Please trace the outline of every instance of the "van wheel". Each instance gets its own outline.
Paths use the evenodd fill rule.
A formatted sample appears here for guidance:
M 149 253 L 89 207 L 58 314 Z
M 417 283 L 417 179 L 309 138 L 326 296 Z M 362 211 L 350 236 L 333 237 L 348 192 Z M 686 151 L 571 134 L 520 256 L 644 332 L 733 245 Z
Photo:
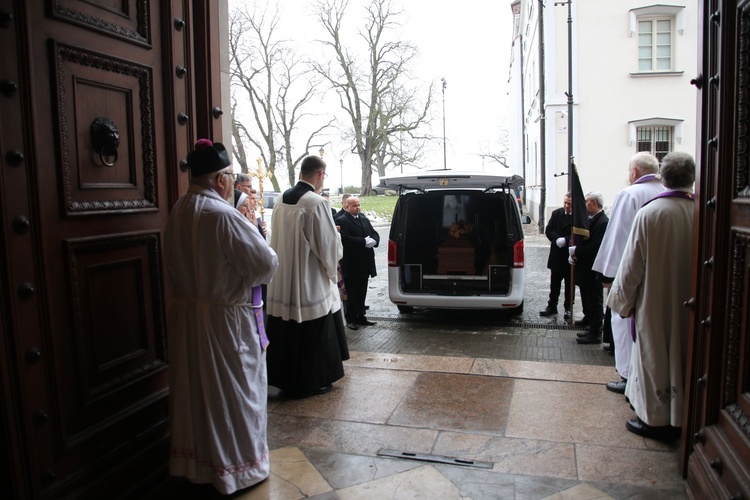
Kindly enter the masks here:
M 509 314 L 513 316 L 517 316 L 523 313 L 524 305 L 523 301 L 520 305 L 514 308 L 508 310 Z
M 398 305 L 397 307 L 400 313 L 405 314 L 411 314 L 415 311 L 413 306 L 406 306 Z

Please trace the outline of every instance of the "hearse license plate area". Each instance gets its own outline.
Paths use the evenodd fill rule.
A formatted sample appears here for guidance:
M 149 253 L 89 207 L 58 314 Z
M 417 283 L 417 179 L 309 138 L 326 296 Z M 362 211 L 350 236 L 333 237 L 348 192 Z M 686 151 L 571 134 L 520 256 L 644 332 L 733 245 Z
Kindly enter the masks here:
M 442 275 L 438 274 L 424 275 L 420 264 L 406 264 L 400 267 L 401 279 L 400 278 L 402 292 L 412 294 L 424 293 L 429 294 L 463 296 L 480 295 L 493 295 L 504 296 L 508 294 L 511 288 L 512 282 L 511 268 L 507 266 L 489 266 L 488 276 L 448 274 Z

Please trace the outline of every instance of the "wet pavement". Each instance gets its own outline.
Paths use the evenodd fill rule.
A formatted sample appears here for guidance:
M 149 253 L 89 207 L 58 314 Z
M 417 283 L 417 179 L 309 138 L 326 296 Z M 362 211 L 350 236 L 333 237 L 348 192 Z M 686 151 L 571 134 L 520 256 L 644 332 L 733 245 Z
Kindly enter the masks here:
M 370 307 L 368 319 L 376 321 L 378 325 L 346 331 L 351 351 L 468 357 L 534 361 L 606 366 L 614 366 L 614 359 L 601 348 L 601 344 L 584 346 L 576 343 L 576 334 L 580 329 L 571 327 L 562 318 L 562 298 L 559 305 L 560 315 L 551 317 L 541 317 L 538 312 L 546 307 L 549 291 L 549 273 L 546 264 L 550 244 L 543 234 L 539 234 L 536 223 L 524 226 L 526 232 L 525 245 L 526 279 L 524 313 L 515 317 L 502 312 L 426 309 L 416 308 L 414 314 L 402 314 L 388 298 L 387 249 L 389 225 L 381 224 L 374 226 L 381 238 L 381 245 L 375 249 L 378 276 L 370 279 L 367 302 Z M 582 318 L 580 296 L 577 292 L 573 310 L 575 319 Z
M 325 394 L 303 399 L 287 399 L 275 387 L 268 387 L 268 443 L 272 473 L 267 480 L 233 497 L 239 499 L 398 500 L 415 498 L 545 500 L 569 498 L 612 499 L 687 499 L 679 465 L 679 443 L 667 445 L 627 432 L 625 422 L 634 416 L 622 395 L 605 390 L 605 383 L 616 377 L 612 358 L 597 345 L 577 345 L 575 331 L 558 318 L 540 318 L 538 313 L 546 304 L 548 291 L 547 242 L 543 235 L 529 234 L 526 243 L 527 282 L 524 313 L 517 317 L 485 312 L 417 309 L 414 314 L 401 314 L 388 298 L 386 266 L 388 226 L 379 226 L 382 245 L 376 251 L 378 277 L 370 281 L 368 301 L 371 307 L 369 317 L 378 324 L 347 331 L 351 358 L 345 362 L 346 375 Z M 152 493 L 146 500 L 169 498 L 204 499 L 221 495 L 206 496 L 205 490 L 177 477 Z M 580 315 L 580 298 L 573 309 Z

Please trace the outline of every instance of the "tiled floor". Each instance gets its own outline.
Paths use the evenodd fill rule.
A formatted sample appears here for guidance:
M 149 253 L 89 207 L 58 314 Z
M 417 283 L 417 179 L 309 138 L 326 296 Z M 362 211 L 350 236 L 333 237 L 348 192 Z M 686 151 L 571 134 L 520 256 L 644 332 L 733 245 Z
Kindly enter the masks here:
M 678 464 L 678 445 L 667 445 L 641 438 L 626 431 L 623 423 L 633 415 L 623 396 L 606 391 L 603 384 L 611 379 L 612 367 L 501 360 L 354 352 L 346 365 L 347 374 L 330 393 L 301 400 L 283 400 L 272 389 L 269 401 L 269 446 L 271 450 L 271 475 L 268 480 L 235 496 L 242 499 L 476 499 L 513 499 L 686 498 Z M 385 449 L 492 463 L 491 469 L 378 456 L 378 452 Z M 183 497 L 208 498 L 207 489 L 184 486 Z
M 612 359 L 597 346 L 576 345 L 574 331 L 557 329 L 562 317 L 540 318 L 537 312 L 545 307 L 548 293 L 547 242 L 543 235 L 527 236 L 526 258 L 527 268 L 526 307 L 522 320 L 532 326 L 492 326 L 492 320 L 461 322 L 433 311 L 405 321 L 388 299 L 384 249 L 376 257 L 379 276 L 371 281 L 368 301 L 378 325 L 348 332 L 350 348 L 358 350 L 345 364 L 346 375 L 330 393 L 303 400 L 284 400 L 270 387 L 268 438 L 271 455 L 271 476 L 266 481 L 233 497 L 244 499 L 462 499 L 686 499 L 684 482 L 678 469 L 678 444 L 666 445 L 630 434 L 624 424 L 633 414 L 623 396 L 607 391 L 603 384 L 616 378 Z M 191 485 L 177 478 L 148 496 L 148 500 L 179 498 L 218 498 L 211 487 Z M 378 456 L 382 449 L 493 463 L 490 469 Z M 580 301 L 575 302 L 575 311 L 580 318 Z

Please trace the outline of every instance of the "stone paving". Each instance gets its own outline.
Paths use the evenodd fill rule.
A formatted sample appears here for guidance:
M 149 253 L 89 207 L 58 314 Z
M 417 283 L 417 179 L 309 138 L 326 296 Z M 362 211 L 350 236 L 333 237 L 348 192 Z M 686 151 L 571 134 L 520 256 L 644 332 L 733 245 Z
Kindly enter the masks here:
M 381 223 L 375 227 L 381 238 L 381 244 L 376 250 L 377 277 L 370 279 L 367 303 L 370 307 L 367 318 L 377 321 L 377 325 L 347 332 L 350 350 L 364 352 L 378 352 L 400 354 L 415 354 L 537 361 L 605 366 L 614 364 L 614 359 L 601 349 L 601 345 L 583 346 L 575 343 L 577 329 L 570 328 L 561 316 L 546 318 L 538 314 L 546 306 L 549 290 L 549 272 L 546 267 L 549 243 L 544 235 L 538 233 L 538 226 L 533 223 L 524 227 L 526 234 L 525 242 L 526 282 L 524 312 L 519 316 L 509 316 L 499 312 L 416 309 L 414 314 L 401 314 L 388 297 L 387 266 L 387 245 L 389 225 Z M 574 307 L 574 318 L 582 317 L 580 296 L 577 292 Z M 562 313 L 562 298 L 559 307 Z

